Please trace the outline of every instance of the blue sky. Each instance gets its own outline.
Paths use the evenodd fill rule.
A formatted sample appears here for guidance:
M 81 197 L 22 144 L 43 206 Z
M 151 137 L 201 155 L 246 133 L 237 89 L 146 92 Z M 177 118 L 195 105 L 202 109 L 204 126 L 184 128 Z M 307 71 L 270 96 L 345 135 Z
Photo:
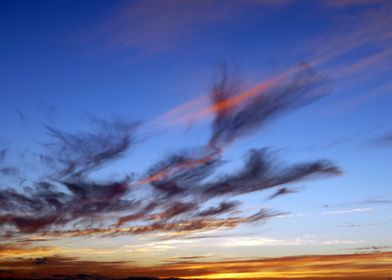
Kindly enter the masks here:
M 148 168 L 169 154 L 190 147 L 202 147 L 209 140 L 214 113 L 200 117 L 199 112 L 210 105 L 208 95 L 222 64 L 226 63 L 240 81 L 243 90 L 251 89 L 303 63 L 308 63 L 324 79 L 328 94 L 310 105 L 277 116 L 251 134 L 242 136 L 221 154 L 225 162 L 212 177 L 216 178 L 242 168 L 244 156 L 250 148 L 269 147 L 280 163 L 302 163 L 324 159 L 330 160 L 343 172 L 339 176 L 294 182 L 281 186 L 299 191 L 268 200 L 274 189 L 240 195 L 243 214 L 252 212 L 260 206 L 288 213 L 257 224 L 236 226 L 230 229 L 214 229 L 213 234 L 222 234 L 221 243 L 239 244 L 210 249 L 215 239 L 208 240 L 205 246 L 179 242 L 183 236 L 155 255 L 146 250 L 139 259 L 157 263 L 181 248 L 181 255 L 207 255 L 206 259 L 217 260 L 227 257 L 272 257 L 307 254 L 329 254 L 354 252 L 356 248 L 374 246 L 391 246 L 392 217 L 390 213 L 392 203 L 390 159 L 392 155 L 391 94 L 392 28 L 391 6 L 388 1 L 179 1 L 148 1 L 4 1 L 0 2 L 0 93 L 1 97 L 0 110 L 1 123 L 0 148 L 7 152 L 2 167 L 18 166 L 19 178 L 3 176 L 2 186 L 23 193 L 23 188 L 37 180 L 52 180 L 47 176 L 48 168 L 37 160 L 52 140 L 46 126 L 69 132 L 91 131 L 94 118 L 106 120 L 142 121 L 134 143 L 119 159 L 88 175 L 90 181 L 119 180 L 127 175 L 142 176 Z M 141 244 L 143 236 L 89 237 L 76 238 L 63 236 L 47 244 L 71 255 L 75 248 L 84 248 L 85 259 L 92 258 L 92 252 L 106 243 L 122 252 Z M 163 232 L 158 232 L 147 236 L 153 249 L 159 245 L 156 240 Z M 18 231 L 17 226 L 4 225 L 22 236 L 32 234 Z M 185 104 L 189 108 L 177 114 L 169 115 Z M 35 233 L 63 229 L 50 226 Z M 108 253 L 105 259 L 117 259 Z M 91 245 L 81 245 L 87 239 Z M 213 205 L 214 199 L 205 205 Z

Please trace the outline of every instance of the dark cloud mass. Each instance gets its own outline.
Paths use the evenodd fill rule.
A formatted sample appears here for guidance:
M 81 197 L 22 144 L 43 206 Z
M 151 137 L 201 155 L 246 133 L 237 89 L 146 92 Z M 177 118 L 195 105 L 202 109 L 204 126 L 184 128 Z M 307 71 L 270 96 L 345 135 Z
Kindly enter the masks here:
M 283 188 L 279 189 L 268 198 L 269 199 L 273 199 L 280 196 L 292 193 L 294 193 L 298 192 L 298 190 L 294 190 L 286 188 Z
M 222 179 L 207 186 L 204 190 L 204 195 L 209 196 L 236 195 L 269 189 L 273 187 L 291 183 L 301 181 L 310 177 L 338 175 L 341 173 L 340 169 L 332 163 L 328 161 L 319 161 L 307 163 L 296 164 L 292 166 L 282 167 L 276 164 L 271 158 L 266 149 L 261 149 L 257 150 L 253 149 L 249 153 L 243 169 L 236 174 L 228 175 Z
M 108 122 L 99 120 L 95 120 L 96 131 L 92 132 L 82 132 L 74 134 L 64 132 L 49 126 L 46 127 L 52 137 L 53 142 L 47 144 L 48 148 L 52 151 L 53 156 L 47 155 L 41 157 L 48 162 L 54 164 L 57 170 L 57 176 L 68 178 L 80 177 L 98 168 L 123 155 L 134 141 L 133 137 L 138 124 L 119 121 Z
M 96 220 L 100 221 L 100 216 L 105 214 L 132 209 L 137 203 L 136 201 L 123 199 L 128 190 L 128 183 L 125 181 L 103 185 L 92 184 L 79 182 L 78 184 L 74 183 L 64 182 L 60 185 L 67 187 L 68 192 L 63 192 L 59 190 L 57 186 L 46 182 L 37 183 L 33 189 L 28 193 L 21 193 L 11 189 L 5 189 L 0 192 L 0 226 L 12 226 L 21 232 L 30 233 L 47 228 L 51 226 L 61 226 L 75 221 L 92 224 Z
M 0 226 L 6 235 L 38 233 L 44 236 L 61 236 L 137 234 L 152 232 L 161 232 L 173 235 L 187 235 L 201 231 L 232 228 L 244 223 L 255 223 L 274 217 L 283 213 L 264 208 L 252 213 L 242 211 L 240 201 L 234 199 L 239 195 L 280 187 L 269 199 L 295 191 L 285 186 L 308 179 L 342 174 L 340 169 L 330 161 L 322 160 L 285 165 L 277 161 L 272 153 L 267 148 L 249 149 L 242 168 L 230 174 L 217 174 L 217 169 L 224 164 L 222 155 L 232 142 L 261 128 L 274 118 L 290 110 L 309 104 L 329 92 L 323 79 L 309 66 L 303 65 L 293 74 L 286 77 L 259 94 L 232 104 L 228 100 L 241 94 L 239 83 L 225 72 L 212 87 L 211 96 L 214 116 L 210 138 L 204 145 L 175 152 L 152 165 L 144 175 L 104 181 L 94 180 L 93 172 L 108 165 L 114 160 L 124 155 L 134 143 L 138 123 L 95 121 L 95 131 L 70 133 L 51 127 L 46 127 L 52 140 L 46 144 L 47 152 L 40 155 L 40 160 L 50 171 L 37 182 L 32 182 L 22 191 L 12 187 L 3 187 L 0 191 Z M 5 158 L 7 150 L 0 150 L 0 160 Z M 13 173 L 3 167 L 1 173 Z
M 300 65 L 300 70 L 292 76 L 267 89 L 261 93 L 245 100 L 239 104 L 232 107 L 226 105 L 233 96 L 238 95 L 241 87 L 237 83 L 235 79 L 230 77 L 226 67 L 224 68 L 222 76 L 213 86 L 211 93 L 211 97 L 212 101 L 215 106 L 216 115 L 213 124 L 212 134 L 209 145 L 217 147 L 229 143 L 242 136 L 246 135 L 263 126 L 270 120 L 275 117 L 290 110 L 304 106 L 327 94 L 329 89 L 326 85 L 325 79 L 319 75 L 308 65 Z
M 209 216 L 213 216 L 221 214 L 234 210 L 239 204 L 239 202 L 235 201 L 231 201 L 233 202 L 222 202 L 217 206 L 211 207 L 198 213 L 199 216 L 204 217 Z

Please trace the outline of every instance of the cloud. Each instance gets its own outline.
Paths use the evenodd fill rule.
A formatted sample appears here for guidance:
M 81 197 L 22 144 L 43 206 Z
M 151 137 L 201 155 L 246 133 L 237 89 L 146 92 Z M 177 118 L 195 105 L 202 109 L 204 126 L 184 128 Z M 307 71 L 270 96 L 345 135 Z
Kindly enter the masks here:
M 327 208 L 343 207 L 347 207 L 352 206 L 350 207 L 369 205 L 379 205 L 379 206 L 383 205 L 387 205 L 392 204 L 392 200 L 390 199 L 364 199 L 364 200 L 349 202 L 338 203 L 330 204 L 324 204 L 324 207 Z
M 361 212 L 367 212 L 374 211 L 374 209 L 372 208 L 355 208 L 353 209 L 338 210 L 334 211 L 326 211 L 322 212 L 322 215 L 334 215 L 349 214 Z
M 4 259 L 28 257 L 38 257 L 51 255 L 60 253 L 60 249 L 56 247 L 46 246 L 31 246 L 31 244 L 21 243 L 12 243 L 4 243 L 0 244 L 0 259 L 2 260 Z
M 329 76 L 336 82 L 337 90 L 343 94 L 347 92 L 351 93 L 354 87 L 355 94 L 351 94 L 344 101 L 341 97 L 337 104 L 333 105 L 333 110 L 366 104 L 368 100 L 383 96 L 391 92 L 391 85 L 389 80 L 382 77 L 387 77 L 391 67 L 389 62 L 392 56 L 391 48 L 392 44 L 392 34 L 385 31 L 391 29 L 392 23 L 392 6 L 390 1 L 368 1 L 364 0 L 354 1 L 341 1 L 337 0 L 317 3 L 323 10 L 327 6 L 331 8 L 339 8 L 331 11 L 337 15 L 338 21 L 334 21 L 332 28 L 323 33 L 309 42 L 301 45 L 298 51 L 313 65 L 327 69 Z M 373 84 L 374 89 L 367 89 Z M 367 88 L 365 93 L 360 91 Z M 340 16 L 344 11 L 344 17 Z
M 367 9 L 358 10 L 341 22 L 339 29 L 335 29 L 320 36 L 313 41 L 313 43 L 307 46 L 308 51 L 312 49 L 313 59 L 310 60 L 317 63 L 327 63 L 342 56 L 346 55 L 353 51 L 365 46 L 378 47 L 377 51 L 368 53 L 369 57 L 385 52 L 389 53 L 388 48 L 392 38 L 390 33 L 386 32 L 392 23 L 392 18 L 390 14 L 391 6 L 389 1 L 381 1 L 376 5 L 372 6 Z M 350 60 L 347 64 L 343 65 L 349 68 L 353 67 L 357 68 L 357 62 Z M 366 61 L 366 55 L 360 57 Z
M 97 131 L 74 133 L 68 133 L 49 126 L 46 127 L 53 141 L 46 146 L 52 151 L 52 155 L 42 155 L 41 159 L 51 164 L 53 168 L 57 169 L 56 177 L 65 178 L 70 178 L 81 177 L 88 173 L 97 169 L 103 165 L 123 155 L 134 141 L 133 137 L 138 126 L 138 123 L 132 123 L 120 121 L 111 121 L 93 120 Z
M 290 76 L 273 80 L 262 88 L 257 91 L 252 92 L 239 92 L 239 87 L 234 79 L 230 77 L 226 69 L 223 70 L 222 77 L 218 79 L 212 87 L 211 96 L 215 117 L 213 121 L 213 130 L 209 144 L 212 146 L 220 146 L 225 145 L 244 135 L 250 134 L 256 129 L 264 126 L 267 121 L 286 112 L 306 105 L 314 101 L 328 93 L 329 89 L 326 85 L 325 80 L 319 75 L 308 65 L 303 64 L 299 67 L 297 71 Z
M 388 132 L 383 135 L 371 140 L 370 143 L 372 146 L 383 147 L 392 147 L 392 132 Z
M 285 164 L 276 160 L 274 154 L 266 148 L 248 150 L 242 168 L 227 174 L 216 174 L 224 164 L 222 157 L 233 141 L 252 134 L 275 118 L 287 112 L 309 104 L 328 93 L 325 81 L 316 71 L 307 65 L 301 65 L 247 91 L 240 91 L 236 77 L 229 76 L 226 67 L 212 87 L 210 95 L 212 104 L 199 112 L 212 114 L 213 118 L 210 137 L 204 144 L 198 147 L 190 147 L 170 154 L 157 161 L 140 176 L 131 176 L 101 180 L 94 179 L 94 172 L 109 165 L 116 159 L 125 155 L 135 142 L 138 123 L 134 122 L 94 120 L 91 130 L 71 133 L 47 126 L 51 140 L 45 144 L 47 151 L 40 154 L 41 163 L 48 168 L 48 174 L 41 177 L 39 181 L 33 181 L 21 191 L 11 188 L 0 189 L 0 225 L 5 235 L 34 234 L 50 237 L 63 236 L 112 236 L 128 234 L 164 234 L 168 238 L 212 231 L 230 229 L 246 224 L 261 222 L 286 213 L 260 207 L 258 211 L 251 213 L 242 209 L 240 201 L 235 200 L 237 196 L 280 187 L 275 196 L 288 193 L 287 185 L 310 179 L 341 175 L 341 169 L 329 160 L 320 160 L 291 164 Z
M 390 246 L 371 246 L 367 247 L 352 248 L 349 250 L 353 250 L 361 252 L 374 252 L 372 253 L 386 251 L 391 249 L 392 247 Z
M 3 148 L 5 149 L 0 149 L 0 160 L 4 160 L 6 158 L 7 154 L 7 149 Z
M 235 209 L 239 203 L 240 202 L 234 201 L 232 202 L 221 202 L 218 206 L 214 207 L 211 207 L 198 213 L 198 216 L 203 216 L 201 217 L 208 216 L 213 216 L 218 215 L 229 212 Z
M 299 164 L 287 167 L 282 167 L 274 163 L 271 159 L 266 149 L 250 150 L 246 160 L 244 168 L 236 174 L 226 176 L 221 179 L 206 186 L 203 191 L 203 194 L 208 197 L 214 196 L 231 195 L 236 195 L 269 189 L 278 186 L 291 183 L 298 182 L 311 177 L 324 176 L 333 176 L 340 175 L 341 173 L 340 169 L 329 161 L 321 161 Z
M 61 185 L 67 187 L 68 193 L 57 190 L 57 186 L 46 182 L 41 182 L 36 184 L 34 189 L 30 189 L 30 193 L 21 193 L 11 189 L 4 189 L 0 191 L 0 209 L 2 212 L 0 216 L 0 225 L 11 230 L 13 226 L 19 231 L 25 233 L 33 233 L 40 230 L 47 229 L 53 226 L 62 226 L 72 222 L 86 223 L 90 224 L 96 220 L 100 220 L 101 215 L 133 208 L 137 205 L 137 201 L 123 199 L 123 197 L 128 191 L 128 184 L 125 180 L 124 182 L 115 182 L 103 185 L 93 184 L 83 182 L 75 183 L 65 182 Z
M 247 216 L 235 216 L 224 218 L 217 218 L 209 217 L 207 218 L 201 217 L 192 218 L 188 216 L 182 219 L 177 219 L 173 221 L 169 219 L 161 221 L 157 221 L 144 225 L 138 225 L 126 227 L 106 227 L 89 228 L 66 230 L 41 231 L 40 234 L 45 237 L 66 237 L 89 236 L 115 236 L 135 234 L 163 233 L 165 237 L 170 238 L 198 233 L 218 230 L 231 229 L 245 223 L 254 223 L 267 220 L 269 219 L 284 214 L 282 213 L 266 209 L 262 209 L 257 212 Z
M 340 8 L 351 7 L 369 5 L 376 5 L 381 3 L 385 0 L 370 0 L 372 1 L 366 0 L 332 0 L 328 1 L 322 2 L 322 4 L 328 6 L 336 8 Z
M 19 169 L 15 167 L 9 166 L 5 166 L 7 167 L 1 167 L 0 170 L 0 174 L 4 176 L 15 176 L 19 175 Z
M 227 111 L 231 117 L 231 121 L 243 115 L 245 108 L 262 108 L 259 118 L 252 122 L 250 119 L 244 119 L 248 125 L 247 129 L 249 134 L 257 128 L 262 126 L 275 115 L 306 105 L 328 93 L 330 89 L 326 79 L 315 71 L 310 64 L 304 63 L 281 72 L 249 87 L 245 87 L 242 81 L 238 79 L 236 72 L 225 64 L 221 67 L 222 71 L 214 80 L 208 97 L 204 95 L 183 104 L 177 106 L 168 112 L 160 116 L 154 121 L 168 125 L 177 125 L 201 120 L 210 117 L 214 117 L 215 127 L 223 119 Z M 292 104 L 288 104 L 292 95 L 297 95 L 298 99 Z M 254 101 L 258 101 L 257 106 L 253 107 Z M 277 100 L 273 99 L 276 94 Z M 206 103 L 209 99 L 211 104 Z M 303 90 L 303 95 L 299 92 Z M 244 115 L 243 118 L 250 115 Z
M 145 0 L 143 1 L 135 1 L 125 6 L 123 6 L 97 30 L 94 32 L 96 37 L 101 38 L 113 46 L 120 48 L 129 48 L 143 51 L 150 54 L 170 50 L 176 47 L 181 46 L 191 41 L 194 36 L 190 36 L 212 28 L 226 22 L 238 21 L 238 16 L 253 8 L 271 8 L 290 1 L 244 1 L 228 0 L 223 3 L 215 0 L 207 1 L 191 1 L 171 0 L 167 1 L 151 0 Z
M 212 254 L 207 254 L 205 255 L 195 255 L 177 256 L 171 257 L 166 260 L 169 262 L 177 262 L 175 263 L 188 262 L 194 260 L 204 259 L 212 256 Z
M 269 200 L 270 198 L 270 200 L 283 195 L 294 193 L 298 192 L 298 190 L 293 190 L 285 188 L 280 188 L 282 189 L 279 189 L 268 198 Z

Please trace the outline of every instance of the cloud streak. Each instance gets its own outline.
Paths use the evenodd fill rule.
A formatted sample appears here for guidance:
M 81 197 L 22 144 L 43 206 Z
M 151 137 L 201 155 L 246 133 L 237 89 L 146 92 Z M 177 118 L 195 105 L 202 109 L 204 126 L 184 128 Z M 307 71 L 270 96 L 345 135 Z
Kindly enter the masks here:
M 242 168 L 229 174 L 220 174 L 216 171 L 225 164 L 222 158 L 227 148 L 234 142 L 255 132 L 277 117 L 315 101 L 329 92 L 324 79 L 309 66 L 304 64 L 248 91 L 239 91 L 239 81 L 224 69 L 210 91 L 211 105 L 199 112 L 212 114 L 213 118 L 210 137 L 204 145 L 175 152 L 154 163 L 142 176 L 131 176 L 103 181 L 94 180 L 94 172 L 111 164 L 114 160 L 124 156 L 134 143 L 139 123 L 118 121 L 109 122 L 94 120 L 93 131 L 70 133 L 51 127 L 47 127 L 51 141 L 45 146 L 49 152 L 41 154 L 40 160 L 49 170 L 48 175 L 21 191 L 11 188 L 0 189 L 0 225 L 7 235 L 38 233 L 44 236 L 113 236 L 127 234 L 139 234 L 162 233 L 170 237 L 208 231 L 230 229 L 241 225 L 262 222 L 285 213 L 261 207 L 256 212 L 243 211 L 240 201 L 235 199 L 241 195 L 280 187 L 274 197 L 289 193 L 285 186 L 305 180 L 340 175 L 341 169 L 329 160 L 320 160 L 291 164 L 284 164 L 276 160 L 272 152 L 265 148 L 251 149 L 247 152 Z

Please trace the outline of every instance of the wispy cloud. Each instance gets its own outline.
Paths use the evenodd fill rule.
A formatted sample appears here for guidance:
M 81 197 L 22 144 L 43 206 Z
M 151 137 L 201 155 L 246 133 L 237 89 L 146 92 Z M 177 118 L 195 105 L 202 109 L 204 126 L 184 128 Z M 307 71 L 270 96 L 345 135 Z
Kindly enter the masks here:
M 297 246 L 320 245 L 333 245 L 356 244 L 364 242 L 360 240 L 359 241 L 353 240 L 319 240 L 306 238 L 286 239 L 280 239 L 257 237 L 236 237 L 234 238 L 221 238 L 220 246 L 231 247 L 235 248 L 236 247 L 241 247 L 264 246 Z
M 352 209 L 339 210 L 331 211 L 326 211 L 322 212 L 322 215 L 334 215 L 349 214 L 363 212 L 367 212 L 374 211 L 374 208 L 356 208 Z
M 383 147 L 392 147 L 392 132 L 387 132 L 382 135 L 375 138 L 370 141 L 370 144 L 374 146 Z
M 290 189 L 286 188 L 282 188 L 280 189 L 279 189 L 268 198 L 269 199 L 273 199 L 280 196 L 289 194 L 298 192 L 298 190 Z
M 32 246 L 28 244 L 22 243 L 4 243 L 0 245 L 0 259 L 21 258 L 26 257 L 26 258 L 47 256 L 58 254 L 61 252 L 60 248 L 48 246 Z
M 36 233 L 46 236 L 112 236 L 130 234 L 164 233 L 168 238 L 215 230 L 231 229 L 242 225 L 262 222 L 285 213 L 261 207 L 252 213 L 241 210 L 241 201 L 236 197 L 245 194 L 279 188 L 274 197 L 292 192 L 282 186 L 311 179 L 342 175 L 341 169 L 329 160 L 320 160 L 291 164 L 284 164 L 276 160 L 272 152 L 265 148 L 251 149 L 247 152 L 242 168 L 227 174 L 217 174 L 217 169 L 223 165 L 222 155 L 232 143 L 258 130 L 275 118 L 283 115 L 287 112 L 307 105 L 328 93 L 324 79 L 309 65 L 301 65 L 293 71 L 286 72 L 275 80 L 263 84 L 252 90 L 243 92 L 238 90 L 236 77 L 231 77 L 225 68 L 213 85 L 210 93 L 211 103 L 207 111 L 213 117 L 210 137 L 202 147 L 190 148 L 173 153 L 154 163 L 143 175 L 95 181 L 93 172 L 108 165 L 126 153 L 135 142 L 135 136 L 139 123 L 118 121 L 111 122 L 94 120 L 92 131 L 69 133 L 53 127 L 47 127 L 51 140 L 46 144 L 47 152 L 40 155 L 40 162 L 48 169 L 48 173 L 21 191 L 10 188 L 0 190 L 0 225 L 4 230 L 5 236 Z
M 392 200 L 387 198 L 383 199 L 365 199 L 357 201 L 347 202 L 336 203 L 330 204 L 325 204 L 324 207 L 327 208 L 343 207 L 363 206 L 367 205 L 368 206 L 373 205 L 377 205 L 379 206 L 392 204 Z
M 329 1 L 323 1 L 322 4 L 328 6 L 336 8 L 353 7 L 357 6 L 376 5 L 383 2 L 385 0 L 370 0 L 372 1 L 366 0 L 331 0 Z
M 131 48 L 144 51 L 151 54 L 172 49 L 190 41 L 192 36 L 209 28 L 228 22 L 238 21 L 238 17 L 246 11 L 253 8 L 273 8 L 291 2 L 287 0 L 271 1 L 243 1 L 229 0 L 224 3 L 215 0 L 191 1 L 171 0 L 167 1 L 151 0 L 144 1 L 134 1 L 118 10 L 96 33 L 96 37 L 102 37 L 112 45 L 121 48 Z

